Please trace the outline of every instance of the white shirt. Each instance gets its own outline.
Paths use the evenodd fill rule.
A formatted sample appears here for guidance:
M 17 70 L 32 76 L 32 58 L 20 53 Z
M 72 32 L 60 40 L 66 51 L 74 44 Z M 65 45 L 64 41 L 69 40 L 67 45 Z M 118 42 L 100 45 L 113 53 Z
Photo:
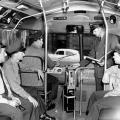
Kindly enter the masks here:
M 114 65 L 116 66 L 113 66 L 106 70 L 104 76 L 103 75 L 103 80 L 101 80 L 105 83 L 109 83 L 110 92 L 106 93 L 105 96 L 105 97 L 112 96 L 120 96 L 120 68 L 118 68 L 118 65 Z

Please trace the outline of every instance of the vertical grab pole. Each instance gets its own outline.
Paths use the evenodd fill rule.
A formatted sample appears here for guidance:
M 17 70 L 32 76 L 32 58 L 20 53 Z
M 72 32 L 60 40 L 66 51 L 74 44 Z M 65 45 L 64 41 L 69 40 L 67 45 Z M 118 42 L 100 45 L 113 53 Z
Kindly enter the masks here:
M 106 29 L 105 30 L 105 40 L 106 38 L 105 43 L 105 61 L 104 70 L 106 70 L 107 66 L 107 51 L 108 37 L 108 26 L 106 18 L 104 12 L 103 8 L 101 8 L 101 11 L 105 25 Z M 103 7 L 104 3 L 104 1 L 102 1 L 102 3 L 101 7 Z
M 44 22 L 45 30 L 45 70 L 44 68 L 45 72 L 44 76 L 45 82 L 45 89 L 44 87 L 45 93 L 45 104 L 47 104 L 47 53 L 48 55 L 47 50 L 47 45 L 48 31 L 47 22 L 46 17 L 46 13 L 42 4 L 42 1 L 40 0 L 39 1 L 43 11 Z
M 80 104 L 79 108 L 80 106 L 79 110 L 80 108 L 80 113 L 79 113 L 81 117 L 82 111 L 82 76 L 83 78 L 82 72 L 82 68 L 80 68 L 80 76 L 79 80 L 80 84 Z
M 105 25 L 106 29 L 105 30 L 105 60 L 104 71 L 106 71 L 107 67 L 107 52 L 108 38 L 108 26 L 107 21 L 105 16 L 104 11 L 102 7 L 103 7 L 105 1 L 102 1 L 101 6 L 101 11 Z M 104 88 L 105 90 L 105 85 Z

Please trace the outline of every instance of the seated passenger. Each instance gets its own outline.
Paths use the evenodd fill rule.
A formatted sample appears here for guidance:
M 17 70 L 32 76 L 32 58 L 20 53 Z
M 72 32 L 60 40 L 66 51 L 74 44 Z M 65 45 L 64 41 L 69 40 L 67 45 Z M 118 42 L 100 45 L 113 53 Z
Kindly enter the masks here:
M 47 108 L 48 110 L 55 107 L 55 103 L 52 101 L 55 100 L 57 98 L 58 100 L 57 96 L 58 92 L 58 86 L 59 82 L 57 78 L 49 74 L 47 74 L 47 89 L 48 91 L 51 90 L 51 94 L 49 96 L 49 100 L 47 106 Z M 30 56 L 36 56 L 41 57 L 44 61 L 45 56 L 44 55 L 44 48 L 42 48 L 43 44 L 43 38 L 41 37 L 42 38 L 38 38 L 32 41 L 31 42 L 31 46 L 27 47 L 26 51 L 25 52 L 26 57 L 27 55 Z M 37 65 L 34 62 L 33 65 L 29 64 L 29 61 L 24 61 L 24 63 L 22 63 L 22 69 L 26 69 L 26 68 L 34 70 L 37 70 L 40 75 L 43 79 L 44 81 L 44 75 L 42 71 L 41 70 L 41 66 Z M 52 69 L 55 65 L 56 65 L 54 61 L 52 61 L 47 55 L 47 58 L 48 68 Z
M 6 116 L 10 118 L 12 119 L 10 120 L 24 120 L 23 117 L 23 113 L 19 108 L 20 104 L 21 106 L 21 101 L 17 98 L 13 96 L 8 83 L 4 75 L 4 72 L 2 68 L 2 63 L 5 62 L 6 57 L 7 55 L 5 51 L 5 48 L 1 48 L 3 46 L 0 46 L 0 117 L 2 114 L 2 116 Z
M 12 53 L 10 58 L 6 61 L 3 67 L 4 69 L 5 75 L 9 83 L 11 88 L 14 93 L 20 96 L 19 98 L 20 98 L 22 106 L 24 106 L 26 110 L 27 113 L 27 111 L 32 115 L 28 116 L 30 117 L 29 119 L 27 118 L 24 120 L 39 120 L 39 116 L 40 118 L 40 120 L 52 120 L 56 119 L 54 117 L 50 117 L 50 116 L 46 114 L 46 111 L 45 106 L 41 98 L 39 97 L 40 102 L 39 103 L 40 103 L 39 105 L 37 100 L 36 101 L 37 95 L 36 98 L 32 97 L 32 95 L 25 91 L 25 89 L 20 85 L 21 83 L 20 79 L 19 72 L 18 62 L 23 59 L 24 54 L 25 55 L 23 51 L 17 51 L 13 53 Z M 32 111 L 29 111 L 29 105 L 30 107 L 32 103 L 32 106 L 34 106 L 32 109 Z M 22 101 L 21 99 L 22 97 Z
M 88 104 L 87 111 L 88 115 L 86 120 L 98 120 L 100 110 L 106 108 L 118 108 L 119 110 L 120 106 L 120 51 L 118 50 L 117 49 L 114 53 L 114 54 L 113 58 L 116 64 L 117 65 L 112 66 L 105 71 L 102 81 L 104 82 L 102 83 L 109 83 L 109 87 L 111 89 L 108 91 L 98 91 L 93 93 L 90 97 Z

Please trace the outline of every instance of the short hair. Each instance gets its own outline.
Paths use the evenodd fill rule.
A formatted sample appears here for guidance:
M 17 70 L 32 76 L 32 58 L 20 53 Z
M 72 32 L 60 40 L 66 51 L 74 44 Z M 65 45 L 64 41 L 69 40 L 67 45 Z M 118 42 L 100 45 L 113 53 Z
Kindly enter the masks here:
M 38 31 L 36 32 L 29 37 L 29 46 L 31 46 L 34 42 L 38 40 L 38 39 L 43 37 L 43 35 L 42 31 Z
M 43 40 L 43 36 L 40 36 L 32 39 L 30 39 L 29 46 L 31 46 L 36 40 L 37 42 L 37 40 L 42 38 Z

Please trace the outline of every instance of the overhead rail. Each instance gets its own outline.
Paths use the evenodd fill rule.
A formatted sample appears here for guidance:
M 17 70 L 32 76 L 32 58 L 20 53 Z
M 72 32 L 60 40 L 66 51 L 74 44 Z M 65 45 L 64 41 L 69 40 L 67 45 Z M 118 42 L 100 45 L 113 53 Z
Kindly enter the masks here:
M 104 2 L 112 5 L 116 5 L 119 6 L 119 0 L 118 3 L 108 2 L 110 1 L 103 0 Z
M 33 15 L 26 16 L 20 19 L 13 29 L 11 30 L 14 31 L 20 23 L 22 21 L 28 18 L 35 16 L 42 15 L 44 13 L 40 12 L 42 13 L 33 14 Z

